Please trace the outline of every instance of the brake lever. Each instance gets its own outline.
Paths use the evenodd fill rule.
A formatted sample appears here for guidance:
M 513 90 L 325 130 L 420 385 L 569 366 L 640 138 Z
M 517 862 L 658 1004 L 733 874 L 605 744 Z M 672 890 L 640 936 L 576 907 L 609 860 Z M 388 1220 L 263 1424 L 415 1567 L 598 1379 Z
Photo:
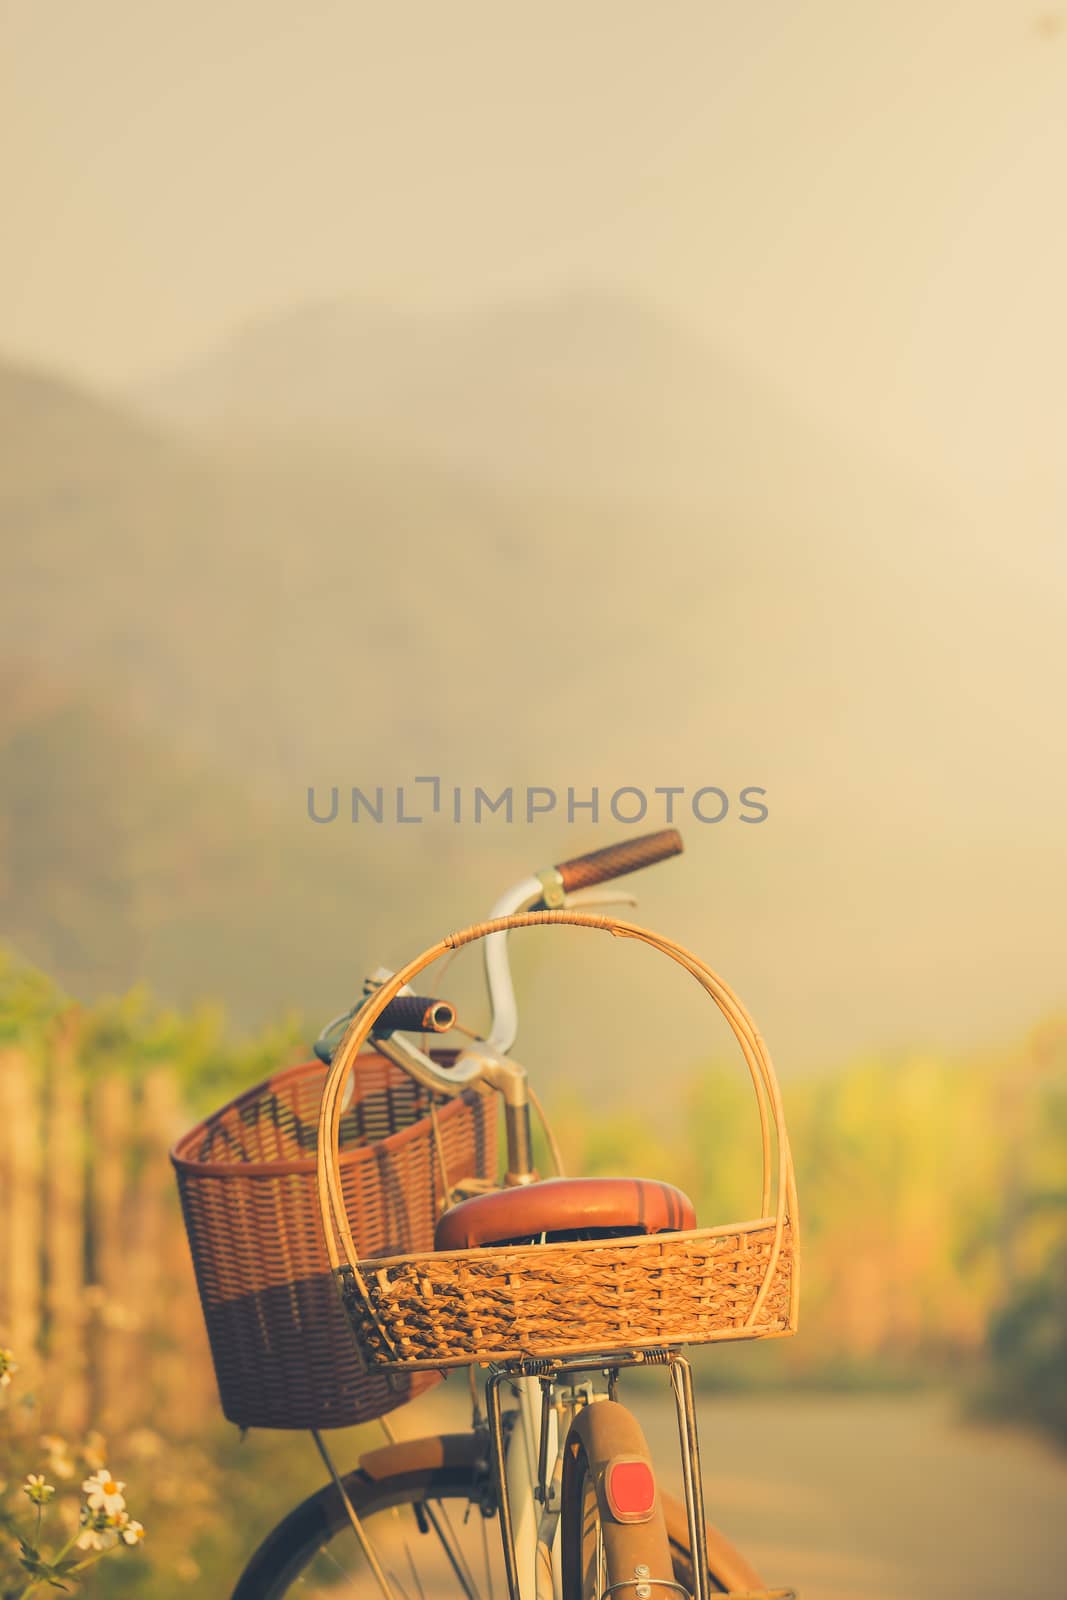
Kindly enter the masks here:
M 564 908 L 581 909 L 591 907 L 616 905 L 634 907 L 638 904 L 638 899 L 632 894 L 610 885 L 596 885 L 591 887 L 572 891 L 564 895 L 562 903 Z

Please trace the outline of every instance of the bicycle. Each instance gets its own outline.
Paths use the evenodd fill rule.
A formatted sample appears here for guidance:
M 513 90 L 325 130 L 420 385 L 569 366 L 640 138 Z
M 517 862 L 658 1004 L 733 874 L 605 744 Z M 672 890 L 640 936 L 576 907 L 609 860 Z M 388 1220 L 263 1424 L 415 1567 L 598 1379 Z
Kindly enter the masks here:
M 524 1341 L 537 1323 L 546 1355 L 506 1346 L 515 1333 L 477 1333 L 477 1284 L 457 1337 L 438 1328 L 401 1336 L 382 1319 L 405 1296 L 405 1262 L 424 1275 L 420 1292 L 434 1302 L 431 1255 L 404 1257 L 361 1268 L 344 1216 L 344 1196 L 331 1165 L 350 1067 L 367 1043 L 442 1101 L 494 1090 L 503 1099 L 508 1171 L 502 1188 L 462 1184 L 436 1225 L 435 1251 L 474 1272 L 522 1261 L 516 1300 L 535 1260 L 549 1262 L 543 1295 L 565 1321 L 567 1297 L 581 1298 L 586 1270 L 646 1242 L 666 1252 L 672 1242 L 701 1238 L 689 1199 L 669 1184 L 647 1180 L 540 1178 L 535 1169 L 531 1109 L 541 1106 L 510 1052 L 519 1026 L 506 942 L 512 928 L 559 921 L 623 932 L 665 950 L 703 982 L 739 1033 L 756 1085 L 764 1144 L 763 1214 L 758 1225 L 760 1285 L 747 1301 L 749 1321 L 707 1335 L 729 1337 L 793 1331 L 796 1310 L 795 1189 L 773 1071 L 739 1001 L 696 958 L 645 930 L 589 912 L 590 907 L 634 901 L 603 884 L 681 851 L 681 838 L 671 829 L 571 860 L 523 881 L 498 900 L 488 922 L 454 935 L 396 974 L 380 968 L 367 982 L 362 1003 L 324 1028 L 316 1052 L 331 1065 L 320 1110 L 317 1144 L 319 1191 L 331 1260 L 366 1362 L 409 1373 L 466 1368 L 473 1408 L 470 1430 L 400 1441 L 382 1416 L 386 1441 L 342 1475 L 317 1429 L 312 1432 L 331 1480 L 285 1517 L 254 1552 L 231 1600 L 380 1592 L 385 1600 L 419 1600 L 457 1590 L 472 1600 L 603 1600 L 667 1600 L 668 1593 L 704 1600 L 717 1593 L 753 1600 L 791 1600 L 793 1590 L 765 1588 L 752 1566 L 705 1520 L 692 1375 L 680 1338 L 659 1344 L 632 1319 L 636 1337 L 553 1349 L 552 1316 L 526 1317 Z M 426 1039 L 458 1024 L 452 1005 L 414 995 L 411 981 L 441 953 L 483 939 L 492 1024 L 484 1040 L 470 1035 L 459 1050 L 430 1049 Z M 677 1413 L 684 1502 L 663 1494 L 644 1433 L 618 1395 L 622 1374 L 640 1366 L 665 1370 Z M 770 1217 L 771 1116 L 778 1125 L 778 1201 Z M 561 1303 L 551 1263 L 580 1262 Z M 778 1322 L 758 1325 L 772 1282 L 778 1295 Z M 504 1330 L 516 1311 L 503 1290 Z M 477 1364 L 488 1368 L 483 1392 L 473 1376 Z M 558 1152 L 546 1123 L 547 1146 L 560 1173 Z

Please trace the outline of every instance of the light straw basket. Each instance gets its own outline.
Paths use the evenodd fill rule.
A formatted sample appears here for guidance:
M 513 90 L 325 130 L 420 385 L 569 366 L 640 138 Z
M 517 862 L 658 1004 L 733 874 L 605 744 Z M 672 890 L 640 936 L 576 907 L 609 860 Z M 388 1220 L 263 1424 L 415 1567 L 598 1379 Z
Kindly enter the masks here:
M 359 1009 L 334 1056 L 320 1107 L 317 1158 L 318 1190 L 327 1250 L 367 1371 L 408 1372 L 473 1364 L 556 1358 L 790 1334 L 796 1329 L 798 1292 L 798 1228 L 795 1177 L 776 1074 L 766 1048 L 746 1009 L 720 977 L 684 947 L 641 927 L 605 916 L 563 910 L 525 913 L 476 925 L 442 939 L 385 982 Z M 639 940 L 673 959 L 698 981 L 730 1024 L 749 1069 L 757 1103 L 763 1163 L 760 1209 L 757 1220 L 684 1232 L 628 1238 L 360 1257 L 346 1207 L 338 1147 L 344 1087 L 378 1016 L 404 986 L 442 955 L 494 933 L 540 925 L 570 925 Z

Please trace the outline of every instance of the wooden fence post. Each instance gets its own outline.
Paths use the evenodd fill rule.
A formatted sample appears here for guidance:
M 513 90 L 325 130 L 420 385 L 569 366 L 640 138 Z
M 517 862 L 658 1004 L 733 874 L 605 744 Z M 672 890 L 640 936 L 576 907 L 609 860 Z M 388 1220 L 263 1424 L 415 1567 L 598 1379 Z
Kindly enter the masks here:
M 90 1221 L 95 1283 L 99 1296 L 92 1332 L 98 1330 L 93 1368 L 93 1417 L 105 1432 L 121 1425 L 125 1419 L 131 1387 L 136 1388 L 136 1355 L 130 1333 L 127 1294 L 126 1242 L 132 1151 L 131 1087 L 127 1076 L 113 1070 L 102 1074 L 92 1096 L 92 1209 Z
M 29 1056 L 22 1049 L 9 1048 L 0 1053 L 0 1086 L 5 1110 L 0 1122 L 0 1209 L 3 1237 L 3 1265 L 0 1289 L 0 1338 L 11 1348 L 20 1369 L 20 1386 L 31 1387 L 38 1381 L 38 1345 L 41 1307 L 40 1248 L 41 1210 L 41 1124 L 37 1082 Z
M 56 1425 L 71 1432 L 84 1429 L 88 1421 L 88 1402 L 85 1333 L 85 1182 L 84 1085 L 76 1061 L 80 1030 L 79 1014 L 73 1009 L 58 1019 L 51 1037 L 47 1077 L 46 1156 L 44 1178 L 46 1201 L 44 1228 L 46 1271 L 46 1350 L 53 1381 L 49 1386 Z
M 169 1066 L 152 1069 L 139 1088 L 127 1070 L 101 1067 L 89 1088 L 78 1061 L 79 1015 L 73 1010 L 58 1019 L 48 1039 L 48 1055 L 41 1069 L 22 1048 L 0 1049 L 0 1220 L 0 1341 L 12 1349 L 19 1367 L 19 1388 L 39 1391 L 44 1407 L 42 1424 L 76 1437 L 92 1424 L 111 1434 L 142 1425 L 185 1436 L 219 1415 L 214 1375 L 168 1154 L 185 1121 L 177 1078 Z
M 192 1308 L 199 1322 L 199 1309 L 185 1256 L 184 1230 L 168 1153 L 184 1122 L 176 1079 L 170 1067 L 153 1069 L 144 1082 L 141 1132 L 143 1161 L 137 1200 L 139 1227 L 132 1259 L 131 1298 L 144 1321 L 142 1360 L 147 1365 L 139 1392 L 150 1401 L 154 1416 L 175 1431 L 187 1433 L 199 1419 L 206 1340 L 195 1337 L 197 1331 L 188 1314 Z

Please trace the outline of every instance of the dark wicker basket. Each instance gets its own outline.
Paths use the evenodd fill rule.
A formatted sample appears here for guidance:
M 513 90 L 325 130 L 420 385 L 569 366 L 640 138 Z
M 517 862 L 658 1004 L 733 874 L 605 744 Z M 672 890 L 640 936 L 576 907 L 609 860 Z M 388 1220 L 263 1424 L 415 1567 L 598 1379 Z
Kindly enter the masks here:
M 334 1428 L 370 1420 L 404 1403 L 438 1380 L 436 1374 L 366 1373 L 337 1292 L 324 1243 L 316 1186 L 316 1127 L 327 1068 L 316 1061 L 287 1069 L 235 1099 L 181 1138 L 172 1153 L 224 1414 L 242 1427 Z M 492 1180 L 496 1173 L 496 1096 L 474 1092 L 436 1104 L 437 1139 L 430 1114 L 431 1095 L 377 1053 L 365 1053 L 354 1063 L 354 1092 L 341 1118 L 340 1171 L 347 1216 L 362 1251 L 373 1257 L 430 1250 L 443 1197 L 442 1164 L 450 1186 L 467 1179 Z

